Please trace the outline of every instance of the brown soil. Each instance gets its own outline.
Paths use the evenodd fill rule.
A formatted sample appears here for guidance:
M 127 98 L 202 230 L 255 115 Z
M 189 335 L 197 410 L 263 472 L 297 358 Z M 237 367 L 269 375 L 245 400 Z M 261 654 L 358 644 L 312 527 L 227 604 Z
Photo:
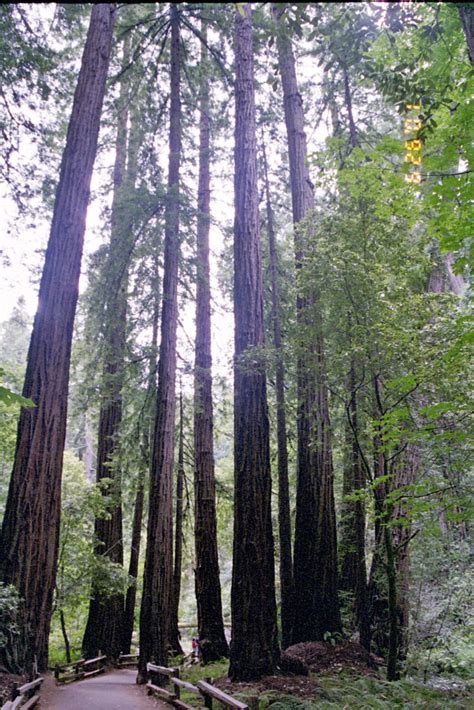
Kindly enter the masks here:
M 305 642 L 297 644 L 286 649 L 286 654 L 303 662 L 311 672 L 316 673 L 337 672 L 344 669 L 350 669 L 366 675 L 373 675 L 381 661 L 358 643 L 350 641 L 345 641 L 334 646 L 323 642 Z

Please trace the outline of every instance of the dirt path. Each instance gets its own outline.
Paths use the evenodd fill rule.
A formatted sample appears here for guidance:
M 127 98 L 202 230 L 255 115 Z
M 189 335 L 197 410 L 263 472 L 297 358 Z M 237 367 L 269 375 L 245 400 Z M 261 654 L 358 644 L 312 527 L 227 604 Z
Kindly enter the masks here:
M 121 669 L 92 678 L 88 680 L 80 681 L 63 686 L 56 686 L 51 682 L 46 684 L 46 688 L 41 692 L 40 710 L 162 710 L 169 709 L 169 705 L 147 696 L 145 686 L 137 686 L 135 682 L 137 671 Z

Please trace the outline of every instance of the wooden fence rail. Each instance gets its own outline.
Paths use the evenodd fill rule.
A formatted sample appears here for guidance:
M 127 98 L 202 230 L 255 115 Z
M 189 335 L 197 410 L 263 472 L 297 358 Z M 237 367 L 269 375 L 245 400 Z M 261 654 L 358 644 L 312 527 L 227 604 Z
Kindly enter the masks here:
M 160 698 L 168 702 L 181 710 L 196 710 L 194 707 L 181 700 L 181 689 L 194 693 L 203 698 L 205 707 L 212 710 L 213 699 L 219 702 L 225 707 L 234 710 L 248 710 L 249 706 L 241 702 L 217 688 L 207 681 L 200 681 L 195 685 L 179 678 L 179 668 L 169 668 L 148 663 L 147 668 L 148 673 L 151 675 L 151 679 L 147 684 L 149 694 L 155 694 Z M 173 691 L 165 689 L 161 685 L 163 676 L 169 679 L 169 681 L 173 686 Z
M 139 654 L 120 654 L 117 663 L 117 668 L 121 668 L 133 666 L 137 666 L 138 662 Z
M 105 668 L 105 662 L 107 658 L 105 655 L 101 655 L 95 658 L 86 660 L 82 658 L 78 661 L 62 665 L 56 665 L 54 672 L 54 676 L 58 684 L 66 683 L 84 679 L 98 674 L 104 672 Z M 88 670 L 95 665 L 99 667 Z
M 8 701 L 2 706 L 1 710 L 15 710 L 20 707 L 23 710 L 27 710 L 34 707 L 40 699 L 39 693 L 40 687 L 44 680 L 44 678 L 40 677 L 35 680 L 18 687 L 14 687 L 12 691 L 12 699 Z

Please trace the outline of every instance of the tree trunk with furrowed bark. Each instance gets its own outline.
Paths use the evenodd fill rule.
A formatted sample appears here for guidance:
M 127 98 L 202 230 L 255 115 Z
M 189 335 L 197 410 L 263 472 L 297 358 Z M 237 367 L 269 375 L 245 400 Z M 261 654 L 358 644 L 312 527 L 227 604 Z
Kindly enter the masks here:
M 279 658 L 277 632 L 274 569 L 274 548 L 271 515 L 271 484 L 265 366 L 261 349 L 264 344 L 263 291 L 258 202 L 252 33 L 252 17 L 250 5 L 246 4 L 235 12 L 236 115 L 235 142 L 234 300 L 235 320 L 234 406 L 234 475 L 235 479 L 233 565 L 231 600 L 232 610 L 232 634 L 229 675 L 233 681 L 248 681 L 273 673 Z

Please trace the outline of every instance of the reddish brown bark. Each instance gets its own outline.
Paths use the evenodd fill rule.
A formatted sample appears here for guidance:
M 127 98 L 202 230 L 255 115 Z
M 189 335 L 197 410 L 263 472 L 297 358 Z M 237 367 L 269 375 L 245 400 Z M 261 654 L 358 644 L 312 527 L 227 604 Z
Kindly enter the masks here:
M 272 673 L 278 660 L 276 609 L 274 579 L 274 549 L 271 516 L 271 489 L 269 439 L 264 362 L 259 350 L 264 344 L 263 296 L 258 207 L 254 85 L 251 10 L 248 4 L 235 14 L 236 117 L 235 142 L 234 302 L 235 322 L 234 409 L 234 467 L 235 474 L 233 567 L 231 600 L 232 606 L 232 634 L 229 675 L 233 681 L 251 680 Z
M 171 72 L 168 192 L 167 197 L 165 223 L 165 243 L 160 353 L 158 371 L 158 382 L 150 480 L 150 493 L 146 556 L 140 620 L 140 652 L 138 681 L 144 683 L 147 677 L 146 664 L 152 660 L 161 665 L 167 665 L 167 644 L 171 609 L 172 579 L 172 488 L 174 456 L 176 352 L 178 260 L 179 254 L 179 188 L 181 145 L 180 54 L 179 10 L 177 5 L 171 5 Z
M 209 256 L 210 199 L 210 148 L 209 81 L 207 74 L 207 51 L 203 42 L 201 48 L 200 126 L 197 244 L 196 340 L 195 347 L 194 410 L 194 441 L 195 535 L 196 562 L 195 579 L 198 625 L 198 632 L 204 663 L 228 656 L 228 646 L 225 636 L 223 622 L 217 541 L 216 500 L 214 468 L 211 335 L 211 302 Z M 206 38 L 206 26 L 203 21 L 202 36 Z
M 317 294 L 306 297 L 298 295 L 296 304 L 298 324 L 301 332 L 316 332 L 312 343 L 304 345 L 305 352 L 299 354 L 297 366 L 298 408 L 297 421 L 298 453 L 294 564 L 295 604 L 292 643 L 322 639 L 325 632 L 341 631 L 341 624 L 337 585 L 337 551 L 335 511 L 333 485 L 333 469 L 327 381 L 320 313 Z M 294 224 L 298 224 L 315 204 L 307 164 L 307 152 L 302 101 L 298 88 L 292 47 L 281 21 L 286 5 L 273 4 L 273 15 L 277 25 L 277 44 L 284 99 Z M 302 235 L 295 230 L 295 252 L 296 268 L 300 268 L 306 249 Z
M 270 263 L 271 280 L 273 337 L 276 354 L 276 380 L 275 385 L 277 409 L 278 488 L 278 509 L 279 531 L 281 610 L 281 627 L 282 649 L 287 648 L 291 644 L 294 608 L 294 593 L 293 570 L 291 548 L 291 521 L 289 488 L 285 396 L 285 376 L 283 358 L 281 323 L 281 309 L 278 270 L 278 258 L 274 226 L 273 212 L 271 200 L 265 144 L 262 141 L 263 164 Z
M 93 8 L 69 125 L 56 196 L 51 230 L 40 287 L 39 302 L 30 344 L 23 394 L 35 401 L 36 409 L 23 410 L 19 421 L 16 453 L 1 536 L 1 575 L 4 582 L 15 585 L 24 601 L 24 614 L 17 648 L 4 649 L 4 660 L 20 668 L 30 668 L 36 655 L 40 671 L 47 668 L 47 650 L 58 553 L 61 473 L 65 435 L 70 357 L 72 336 L 91 176 L 96 153 L 99 125 L 109 61 L 116 4 L 96 4 Z

